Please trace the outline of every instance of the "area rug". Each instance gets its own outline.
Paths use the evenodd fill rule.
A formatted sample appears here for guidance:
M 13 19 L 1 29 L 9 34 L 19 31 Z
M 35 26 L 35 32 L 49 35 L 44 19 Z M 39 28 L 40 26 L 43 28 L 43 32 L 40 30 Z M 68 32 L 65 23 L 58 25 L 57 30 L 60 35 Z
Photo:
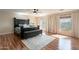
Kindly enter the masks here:
M 55 38 L 47 35 L 41 34 L 40 35 L 27 39 L 22 40 L 22 41 L 29 49 L 34 50 L 39 50 L 46 46 L 47 45 L 55 39 Z

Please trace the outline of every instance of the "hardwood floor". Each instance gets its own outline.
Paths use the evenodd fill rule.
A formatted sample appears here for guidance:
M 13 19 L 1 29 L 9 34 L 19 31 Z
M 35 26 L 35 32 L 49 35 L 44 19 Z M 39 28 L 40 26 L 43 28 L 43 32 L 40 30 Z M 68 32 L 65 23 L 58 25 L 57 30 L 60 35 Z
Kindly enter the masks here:
M 55 37 L 57 38 L 46 46 L 41 49 L 42 50 L 79 50 L 79 39 L 74 38 L 66 36 L 60 35 L 59 36 L 55 35 L 47 34 L 53 37 Z M 29 50 L 29 48 L 22 43 L 21 39 L 13 34 L 9 34 L 5 35 L 0 35 L 0 50 Z
M 18 49 L 23 50 L 21 49 L 25 50 L 23 49 L 28 49 L 21 41 L 21 39 L 13 34 L 9 34 L 5 35 L 0 35 L 0 49 L 3 50 L 20 50 Z
M 53 35 L 51 36 L 58 38 L 56 39 L 43 48 L 41 49 L 46 50 L 79 50 L 79 39 L 78 38 L 74 38 L 66 36 L 60 35 Z

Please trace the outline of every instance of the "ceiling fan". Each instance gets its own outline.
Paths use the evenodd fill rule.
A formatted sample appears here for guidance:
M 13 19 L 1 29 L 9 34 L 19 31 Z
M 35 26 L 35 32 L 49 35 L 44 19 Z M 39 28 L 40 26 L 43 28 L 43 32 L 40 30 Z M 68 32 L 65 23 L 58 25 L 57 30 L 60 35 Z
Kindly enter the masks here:
M 33 13 L 36 14 L 38 13 L 38 9 L 33 9 Z

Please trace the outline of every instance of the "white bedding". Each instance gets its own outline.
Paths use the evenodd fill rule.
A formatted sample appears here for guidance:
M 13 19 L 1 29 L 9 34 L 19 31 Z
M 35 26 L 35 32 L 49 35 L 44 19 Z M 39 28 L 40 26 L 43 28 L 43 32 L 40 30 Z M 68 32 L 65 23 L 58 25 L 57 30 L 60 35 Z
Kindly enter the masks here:
M 16 27 L 15 30 L 18 34 L 19 33 L 21 32 L 21 28 L 20 27 Z

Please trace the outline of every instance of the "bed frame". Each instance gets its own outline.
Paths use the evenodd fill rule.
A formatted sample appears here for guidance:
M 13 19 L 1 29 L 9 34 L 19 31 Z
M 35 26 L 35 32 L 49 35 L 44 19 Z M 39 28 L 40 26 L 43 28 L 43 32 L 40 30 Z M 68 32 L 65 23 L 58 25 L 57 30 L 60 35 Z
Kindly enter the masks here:
M 14 34 L 20 36 L 22 38 L 27 38 L 35 36 L 42 33 L 42 30 L 39 29 L 39 26 L 31 28 L 25 28 L 21 27 L 21 33 L 20 34 L 16 33 L 16 32 L 15 28 L 20 26 L 18 25 L 21 24 L 29 24 L 29 19 L 18 19 L 14 18 Z

